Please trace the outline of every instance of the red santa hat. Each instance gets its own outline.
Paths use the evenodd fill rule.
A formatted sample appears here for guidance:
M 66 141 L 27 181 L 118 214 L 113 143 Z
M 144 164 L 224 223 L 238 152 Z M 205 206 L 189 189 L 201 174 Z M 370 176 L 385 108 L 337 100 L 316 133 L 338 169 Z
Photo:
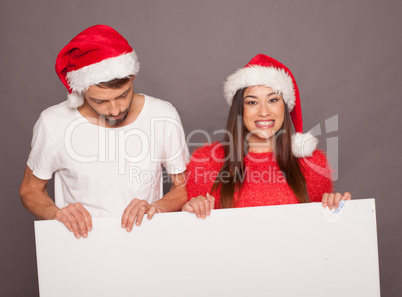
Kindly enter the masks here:
M 311 156 L 316 148 L 318 141 L 311 133 L 307 133 L 303 134 L 303 126 L 302 115 L 299 92 L 296 82 L 292 73 L 287 67 L 278 61 L 268 56 L 262 54 L 258 54 L 243 68 L 240 69 L 228 77 L 224 85 L 224 91 L 227 102 L 231 105 L 235 93 L 240 89 L 252 86 L 262 85 L 270 88 L 275 92 L 281 92 L 283 99 L 289 110 L 296 133 L 292 137 L 292 150 L 295 157 L 304 157 Z
M 83 92 L 87 90 L 90 86 L 115 79 L 124 78 L 138 73 L 140 67 L 136 54 L 125 38 L 112 28 L 105 25 L 95 25 L 84 30 L 71 40 L 60 52 L 57 58 L 55 67 L 57 74 L 62 82 L 68 90 L 68 102 L 70 107 L 77 108 L 84 103 Z

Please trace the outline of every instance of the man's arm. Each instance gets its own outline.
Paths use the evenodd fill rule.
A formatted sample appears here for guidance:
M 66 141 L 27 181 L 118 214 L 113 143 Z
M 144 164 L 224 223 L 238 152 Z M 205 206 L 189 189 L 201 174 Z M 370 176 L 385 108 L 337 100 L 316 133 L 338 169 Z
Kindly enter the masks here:
M 28 166 L 26 166 L 24 174 L 23 180 L 20 187 L 20 194 L 22 203 L 26 209 L 32 213 L 36 218 L 47 220 L 54 219 L 56 213 L 59 208 L 55 204 L 48 194 L 46 190 L 47 185 L 49 180 L 43 180 L 36 177 Z
M 26 209 L 39 219 L 50 220 L 55 219 L 63 223 L 79 239 L 82 235 L 85 239 L 88 233 L 92 228 L 92 224 L 90 215 L 80 203 L 71 204 L 61 209 L 58 208 L 48 194 L 46 188 L 48 180 L 43 180 L 36 177 L 28 166 L 26 167 L 23 180 L 20 187 L 20 194 L 22 203 Z
M 169 192 L 165 195 L 159 200 L 151 204 L 155 206 L 156 208 L 162 210 L 159 212 L 165 212 L 180 211 L 183 206 L 187 201 L 187 195 L 185 183 L 185 173 L 181 173 L 179 174 L 173 174 L 169 175 L 171 179 L 172 183 L 172 187 Z M 150 213 L 147 214 L 150 216 Z M 153 215 L 152 213 L 151 219 Z
M 151 204 L 144 200 L 141 200 L 136 198 L 132 200 L 125 210 L 122 217 L 122 228 L 126 228 L 129 233 L 132 229 L 135 221 L 136 226 L 140 226 L 143 218 L 144 214 L 147 214 L 147 218 L 151 220 L 155 213 L 178 211 L 180 211 L 183 206 L 187 201 L 187 194 L 185 184 L 185 173 L 181 173 L 179 174 L 173 174 L 169 175 L 171 179 L 172 183 L 172 187 L 170 191 L 159 200 Z

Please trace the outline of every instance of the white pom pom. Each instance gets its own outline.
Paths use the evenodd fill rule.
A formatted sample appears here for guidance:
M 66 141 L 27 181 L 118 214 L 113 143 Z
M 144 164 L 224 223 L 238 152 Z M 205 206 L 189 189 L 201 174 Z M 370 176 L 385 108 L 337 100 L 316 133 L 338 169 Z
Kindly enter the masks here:
M 71 108 L 77 108 L 84 104 L 84 99 L 82 95 L 76 92 L 72 92 L 71 94 L 68 94 L 68 103 Z
M 299 158 L 312 156 L 313 153 L 316 149 L 318 142 L 317 138 L 315 138 L 311 133 L 307 133 L 303 134 L 301 133 L 297 133 L 292 136 L 292 150 L 295 157 Z

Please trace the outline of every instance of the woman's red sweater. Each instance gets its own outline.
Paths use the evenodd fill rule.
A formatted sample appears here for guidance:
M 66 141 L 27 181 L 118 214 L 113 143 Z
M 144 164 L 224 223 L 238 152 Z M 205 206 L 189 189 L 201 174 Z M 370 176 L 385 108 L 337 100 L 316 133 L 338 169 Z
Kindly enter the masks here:
M 271 205 L 291 204 L 298 203 L 296 196 L 288 185 L 276 161 L 273 153 L 256 153 L 250 152 L 244 157 L 245 171 L 243 185 L 240 197 L 236 191 L 235 195 L 236 207 L 264 206 Z M 215 207 L 217 209 L 220 196 L 220 190 L 211 193 L 212 186 L 224 162 L 225 157 L 223 148 L 220 143 L 212 143 L 204 146 L 196 150 L 193 154 L 190 162 L 187 167 L 187 183 L 186 187 L 189 200 L 200 195 L 205 196 L 207 192 L 211 194 L 216 198 Z M 316 150 L 311 157 L 299 158 L 299 164 L 306 181 L 310 202 L 320 202 L 322 198 L 323 193 L 329 193 L 333 192 L 333 187 L 331 179 L 331 170 L 326 157 L 322 151 Z

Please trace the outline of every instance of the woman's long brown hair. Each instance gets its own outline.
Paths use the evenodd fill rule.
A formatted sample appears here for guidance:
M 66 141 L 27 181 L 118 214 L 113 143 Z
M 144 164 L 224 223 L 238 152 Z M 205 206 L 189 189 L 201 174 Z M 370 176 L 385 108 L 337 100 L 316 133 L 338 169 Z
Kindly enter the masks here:
M 244 124 L 243 118 L 244 106 L 243 99 L 245 88 L 237 91 L 233 98 L 233 102 L 229 112 L 227 124 L 227 132 L 222 143 L 225 154 L 225 161 L 212 187 L 211 192 L 220 191 L 220 195 L 219 208 L 234 208 L 236 203 L 234 197 L 235 192 L 238 191 L 238 197 L 240 197 L 244 179 L 245 177 L 244 158 L 247 152 L 247 143 L 245 139 L 248 132 Z M 289 186 L 301 204 L 309 201 L 305 179 L 302 173 L 297 159 L 292 152 L 292 139 L 291 135 L 292 127 L 292 123 L 288 109 L 285 103 L 285 110 L 284 121 L 282 126 L 275 136 L 275 144 L 274 151 L 276 160 Z

